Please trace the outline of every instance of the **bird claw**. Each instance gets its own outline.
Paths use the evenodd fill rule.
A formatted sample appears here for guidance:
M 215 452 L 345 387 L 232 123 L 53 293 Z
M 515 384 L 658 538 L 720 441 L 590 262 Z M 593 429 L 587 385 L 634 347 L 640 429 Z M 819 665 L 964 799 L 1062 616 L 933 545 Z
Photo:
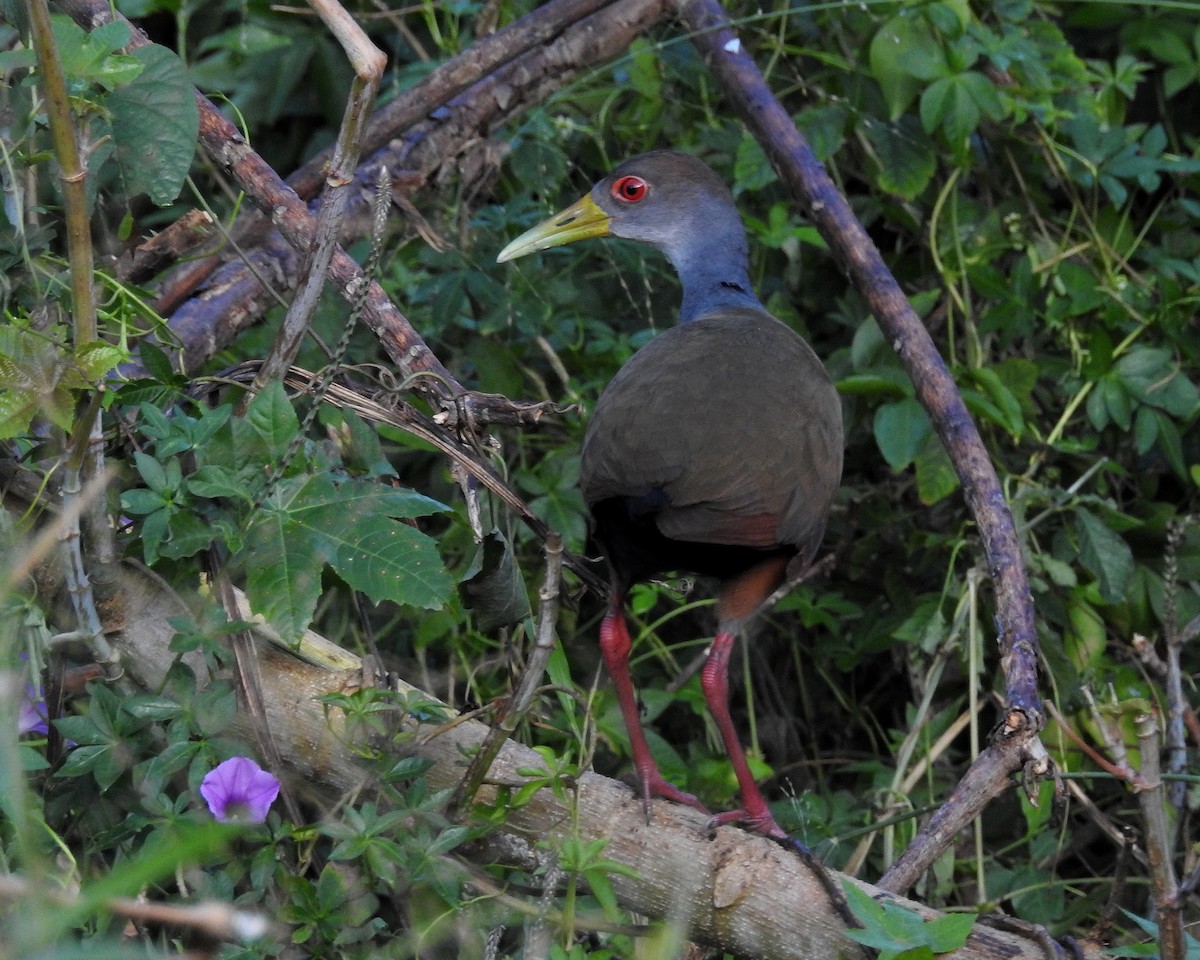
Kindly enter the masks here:
M 639 777 L 644 810 L 647 822 L 650 822 L 652 800 L 656 797 L 691 807 L 708 816 L 710 812 L 694 795 L 684 792 L 667 781 L 656 770 L 652 774 Z
M 769 810 L 754 811 L 744 808 L 714 814 L 708 822 L 708 829 L 713 830 L 720 826 L 738 822 L 751 831 L 788 844 L 798 843 L 779 827 Z

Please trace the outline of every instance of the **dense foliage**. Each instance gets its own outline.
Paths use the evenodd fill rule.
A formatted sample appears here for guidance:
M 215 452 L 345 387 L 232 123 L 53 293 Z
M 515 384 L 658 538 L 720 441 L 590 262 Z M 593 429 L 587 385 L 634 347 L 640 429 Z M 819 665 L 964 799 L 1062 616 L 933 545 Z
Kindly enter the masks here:
M 923 3 L 729 5 L 745 43 L 854 207 L 940 346 L 983 433 L 1022 533 L 1038 616 L 1044 694 L 1056 710 L 1043 738 L 1078 795 L 1058 807 L 1046 783 L 1038 808 L 1013 793 L 997 801 L 915 892 L 933 907 L 998 906 L 1057 935 L 1084 933 L 1104 914 L 1127 946 L 1153 932 L 1144 882 L 1115 887 L 1122 826 L 1140 824 L 1134 794 L 1075 740 L 1106 752 L 1101 726 L 1122 730 L 1137 764 L 1130 717 L 1151 703 L 1165 719 L 1172 703 L 1159 664 L 1199 614 L 1200 342 L 1200 15 L 1191 4 L 941 0 Z M 954 474 L 890 346 L 677 27 L 665 22 L 615 63 L 585 73 L 473 154 L 502 160 L 453 164 L 411 198 L 444 245 L 402 229 L 388 241 L 381 282 L 459 381 L 485 391 L 577 405 L 533 432 L 505 431 L 496 462 L 533 509 L 582 553 L 587 529 L 576 477 L 585 414 L 619 364 L 675 315 L 678 288 L 668 266 L 634 245 L 598 241 L 498 267 L 493 256 L 514 234 L 575 198 L 622 157 L 666 145 L 701 155 L 732 185 L 751 237 L 753 274 L 764 303 L 809 338 L 839 384 L 847 429 L 846 472 L 824 545 L 833 565 L 776 605 L 735 661 L 736 715 L 783 824 L 835 866 L 877 878 L 985 742 L 1001 690 L 986 569 Z M 98 339 L 74 340 L 60 203 L 36 64 L 13 5 L 2 4 L 4 227 L 0 232 L 0 426 L 10 467 L 53 475 L 103 381 L 103 435 L 116 476 L 108 503 L 126 556 L 147 564 L 190 599 L 214 554 L 284 637 L 312 629 L 383 662 L 455 708 L 503 698 L 525 654 L 542 566 L 540 541 L 495 501 L 485 515 L 533 601 L 499 617 L 459 584 L 496 560 L 476 544 L 444 458 L 402 434 L 329 411 L 291 454 L 306 402 L 270 388 L 241 412 L 238 391 L 198 390 L 148 347 L 137 377 L 119 375 L 151 331 L 166 339 L 147 292 L 121 284 L 101 259 Z M 368 755 L 385 772 L 379 788 L 294 825 L 279 811 L 230 840 L 208 815 L 198 785 L 218 761 L 254 750 L 225 736 L 236 701 L 227 678 L 206 686 L 181 664 L 163 689 L 123 698 L 95 679 L 54 724 L 72 746 L 50 767 L 45 736 L 20 741 L 25 781 L 4 765 L 0 867 L 84 889 L 83 905 L 53 913 L 0 906 L 0 957 L 93 955 L 121 931 L 94 908 L 108 894 L 214 898 L 259 905 L 290 932 L 221 956 L 283 956 L 289 939 L 313 957 L 531 955 L 540 940 L 500 903 L 470 902 L 453 849 L 474 834 L 451 822 L 415 767 Z M 253 146 L 285 174 L 333 138 L 349 78 L 340 50 L 314 20 L 254 3 L 118 2 L 164 46 L 125 57 L 121 29 L 87 35 L 64 19 L 54 28 L 88 165 L 94 238 L 108 256 L 200 203 L 229 218 L 238 197 L 190 146 L 186 79 L 227 105 Z M 705 717 L 696 666 L 712 627 L 704 586 L 671 582 L 637 588 L 634 665 L 663 774 L 718 810 L 734 803 L 735 782 Z M 594 644 L 601 599 L 582 592 L 562 610 L 550 679 L 577 696 L 545 695 L 522 733 L 562 769 L 627 770 L 628 744 Z M 381 16 L 362 3 L 363 22 L 390 58 L 389 86 L 402 88 L 472 43 L 484 15 L 508 24 L 529 4 L 427 3 Z M 23 586 L 11 590 L 1 648 L 6 666 L 45 660 L 48 610 Z M 602 850 L 556 851 L 570 892 L 559 908 L 616 915 Z M 225 616 L 202 594 L 172 643 L 228 678 Z M 632 956 L 630 938 L 567 926 L 544 948 L 557 957 Z M 1172 799 L 1181 869 L 1192 870 L 1194 779 L 1176 762 Z M 202 374 L 266 353 L 276 315 L 224 348 Z M 315 325 L 324 343 L 339 339 L 347 309 L 330 297 Z M 372 336 L 358 328 L 348 354 L 353 363 L 386 362 Z M 1199 666 L 1194 642 L 1178 651 L 1189 704 Z M 318 370 L 327 354 L 310 342 L 297 362 Z M 0 733 L 6 760 L 18 757 L 13 723 Z M 495 869 L 494 878 L 538 886 L 542 881 Z M 1139 635 L 1158 647 L 1159 659 L 1134 650 Z M 161 165 L 144 159 L 149 140 L 161 142 Z M 529 897 L 530 929 L 549 908 Z M 488 931 L 512 928 L 489 948 Z

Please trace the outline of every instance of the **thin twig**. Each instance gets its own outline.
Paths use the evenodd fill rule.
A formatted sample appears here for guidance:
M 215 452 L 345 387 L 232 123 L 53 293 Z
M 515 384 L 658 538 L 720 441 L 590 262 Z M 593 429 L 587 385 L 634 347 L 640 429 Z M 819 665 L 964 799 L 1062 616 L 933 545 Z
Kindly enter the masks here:
M 362 29 L 336 0 L 308 0 L 314 9 L 343 47 L 355 73 L 338 137 L 324 178 L 325 188 L 318 213 L 315 233 L 301 268 L 297 291 L 259 374 L 253 392 L 257 392 L 267 383 L 281 378 L 295 358 L 323 291 L 329 266 L 341 240 L 341 231 L 361 150 L 361 142 L 387 61 L 386 55 L 373 44 Z
M 120 898 L 103 901 L 103 909 L 118 916 L 134 921 L 189 929 L 210 939 L 222 942 L 246 942 L 261 939 L 271 933 L 272 923 L 261 914 L 240 909 L 224 902 L 214 901 L 190 904 L 172 904 Z M 62 890 L 33 889 L 23 877 L 15 874 L 0 874 L 0 899 L 9 903 L 46 898 L 61 907 L 75 907 L 80 899 Z
M 528 711 L 538 689 L 556 643 L 556 631 L 560 602 L 563 549 L 560 534 L 551 531 L 545 541 L 545 578 L 539 593 L 539 612 L 533 647 L 517 688 L 479 749 L 462 780 L 455 789 L 450 804 L 452 810 L 460 811 L 469 806 L 505 741 L 514 733 Z
M 1137 714 L 1134 719 L 1140 749 L 1141 765 L 1140 775 L 1141 785 L 1137 792 L 1144 830 L 1144 839 L 1159 928 L 1158 943 L 1162 960 L 1184 960 L 1187 954 L 1181 908 L 1180 892 L 1172 858 L 1171 828 L 1168 821 L 1166 791 L 1160 775 L 1159 751 L 1161 747 L 1158 717 L 1153 709 L 1149 708 Z

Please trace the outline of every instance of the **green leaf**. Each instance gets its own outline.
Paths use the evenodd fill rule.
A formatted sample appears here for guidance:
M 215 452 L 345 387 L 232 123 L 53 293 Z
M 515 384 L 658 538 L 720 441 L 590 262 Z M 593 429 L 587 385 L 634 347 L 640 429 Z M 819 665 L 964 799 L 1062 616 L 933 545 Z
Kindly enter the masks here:
M 161 495 L 149 489 L 143 488 L 137 488 L 121 493 L 121 500 L 122 508 L 128 513 L 136 515 L 149 514 L 164 507 L 165 502 Z
M 1102 399 L 1104 408 L 1107 413 L 1108 418 L 1123 430 L 1128 431 L 1132 425 L 1133 407 L 1132 398 L 1121 379 L 1111 376 L 1107 376 L 1098 382 L 1098 388 L 1094 392 Z M 1097 424 L 1098 429 L 1107 424 L 1107 420 L 1102 424 Z
M 168 482 L 166 473 L 161 464 L 154 458 L 137 450 L 134 454 L 135 466 L 147 486 L 157 494 L 163 495 L 171 492 Z
M 286 453 L 299 428 L 299 421 L 283 386 L 279 381 L 272 381 L 255 397 L 247 411 L 245 421 L 266 447 L 266 458 L 270 460 L 281 457 Z
M 128 24 L 117 20 L 98 26 L 89 34 L 65 16 L 55 15 L 52 19 L 54 39 L 58 49 L 64 73 L 69 80 L 79 83 L 94 83 L 103 88 L 110 90 L 132 82 L 144 69 L 135 56 L 116 53 L 129 42 L 130 33 Z
M 125 699 L 122 703 L 122 709 L 138 719 L 154 721 L 163 721 L 172 719 L 180 714 L 182 708 L 175 700 L 150 694 L 140 694 Z
M 176 54 L 156 43 L 136 49 L 133 54 L 143 69 L 135 81 L 112 92 L 105 101 L 112 115 L 112 130 L 117 160 L 123 169 L 125 184 L 130 195 L 145 193 L 158 205 L 168 204 L 178 196 L 191 166 L 199 133 L 199 114 L 194 91 L 185 67 Z
M 989 399 L 993 402 L 996 413 L 996 422 L 1006 430 L 1015 439 L 1020 439 L 1024 432 L 1025 424 L 1020 402 L 1008 388 L 993 368 L 979 368 L 973 371 L 973 377 L 985 391 Z
M 249 502 L 251 499 L 237 473 L 229 468 L 212 465 L 207 465 L 199 468 L 187 478 L 187 487 L 189 492 L 198 496 L 211 499 L 226 498 Z
M 129 359 L 129 351 L 114 345 L 97 341 L 76 348 L 74 355 L 75 363 L 79 366 L 84 377 L 90 381 L 99 381 L 121 364 Z
M 940 128 L 944 129 L 948 140 L 953 144 L 961 143 L 977 127 L 981 114 L 962 81 L 963 74 L 937 80 L 923 92 L 920 102 L 920 117 L 925 131 L 931 133 Z
M 454 584 L 437 551 L 435 542 L 401 519 L 447 509 L 442 504 L 420 494 L 357 480 L 336 484 L 325 477 L 298 477 L 282 480 L 257 515 L 246 540 L 249 548 L 237 559 L 247 567 L 247 591 L 254 609 L 268 619 L 285 638 L 295 641 L 310 622 L 320 591 L 321 571 L 328 564 L 350 585 L 366 593 L 375 603 L 387 600 L 429 608 L 441 607 Z
M 758 141 L 746 133 L 738 146 L 734 167 L 735 195 L 744 191 L 756 191 L 775 181 L 777 176 Z
M 437 550 L 435 541 L 408 525 L 394 522 L 385 523 L 377 521 L 344 532 L 329 530 L 330 538 L 338 543 L 333 566 L 335 570 L 350 586 L 363 592 L 375 603 L 387 601 L 434 609 L 443 605 L 453 584 Z
M 508 626 L 525 620 L 532 612 L 525 584 L 508 541 L 498 529 L 493 529 L 484 539 L 480 549 L 480 570 L 459 585 L 465 606 L 474 614 L 477 627 L 482 633 L 489 633 L 502 626 Z
M 931 432 L 915 460 L 915 468 L 918 495 L 923 503 L 930 505 L 935 504 L 955 491 L 959 485 L 959 479 L 941 442 Z
M 287 641 L 296 642 L 311 622 L 321 591 L 321 571 L 333 555 L 323 538 L 315 532 L 293 525 L 287 505 L 304 479 L 281 480 L 275 492 L 263 505 L 250 527 L 246 542 L 251 546 L 236 559 L 247 568 L 246 592 L 253 610 L 266 618 Z
M 1107 602 L 1116 603 L 1122 601 L 1134 574 L 1134 562 L 1132 552 L 1124 540 L 1111 530 L 1103 520 L 1085 508 L 1080 507 L 1075 510 L 1075 526 L 1080 548 L 1080 561 L 1096 578 L 1101 595 Z
M 978 918 L 976 914 L 966 913 L 950 913 L 926 922 L 925 929 L 929 944 L 935 954 L 948 953 L 964 946 Z
M 910 10 L 903 11 L 890 19 L 880 28 L 871 41 L 868 56 L 871 73 L 877 82 L 889 109 L 889 119 L 895 121 L 903 114 L 920 89 L 919 80 L 931 80 L 945 74 L 947 68 L 940 44 L 925 20 Z
M 931 424 L 923 407 L 914 398 L 906 398 L 899 401 L 882 405 L 876 411 L 874 419 L 874 435 L 880 451 L 893 470 L 902 470 L 912 464 L 931 431 Z
M 927 187 L 936 169 L 937 150 L 917 120 L 909 115 L 894 124 L 876 122 L 867 126 L 864 131 L 876 155 L 879 165 L 877 177 L 880 188 L 907 200 L 916 199 Z
M 6 330 L 0 326 L 0 438 L 9 438 L 25 432 L 37 416 L 43 418 L 65 431 L 69 431 L 74 418 L 75 392 L 72 388 L 87 386 L 64 361 L 64 346 L 23 329 L 13 327 Z

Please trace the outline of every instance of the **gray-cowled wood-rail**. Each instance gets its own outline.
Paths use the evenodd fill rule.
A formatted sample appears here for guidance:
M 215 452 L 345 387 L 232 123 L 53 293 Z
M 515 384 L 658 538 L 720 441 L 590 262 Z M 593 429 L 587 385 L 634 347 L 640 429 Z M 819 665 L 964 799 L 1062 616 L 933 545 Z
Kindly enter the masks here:
M 812 563 L 841 474 L 843 445 L 840 401 L 827 373 L 808 343 L 765 310 L 750 284 L 746 235 L 730 192 L 718 176 L 700 160 L 679 152 L 655 151 L 624 162 L 577 203 L 513 240 L 497 257 L 501 262 L 588 237 L 612 236 L 650 243 L 668 257 L 682 281 L 680 322 L 652 339 L 622 367 L 598 400 L 582 445 L 581 488 L 591 515 L 593 537 L 610 567 L 611 594 L 599 642 L 629 734 L 634 766 L 648 815 L 651 797 L 662 797 L 705 810 L 698 800 L 664 780 L 647 746 L 629 666 L 631 641 L 623 614 L 629 586 L 656 574 L 685 571 L 716 578 L 718 627 L 702 672 L 702 689 L 737 778 L 743 807 L 714 817 L 713 824 L 740 821 L 760 833 L 785 839 L 751 773 L 729 712 L 727 675 L 732 647 L 742 626 L 777 588 Z

